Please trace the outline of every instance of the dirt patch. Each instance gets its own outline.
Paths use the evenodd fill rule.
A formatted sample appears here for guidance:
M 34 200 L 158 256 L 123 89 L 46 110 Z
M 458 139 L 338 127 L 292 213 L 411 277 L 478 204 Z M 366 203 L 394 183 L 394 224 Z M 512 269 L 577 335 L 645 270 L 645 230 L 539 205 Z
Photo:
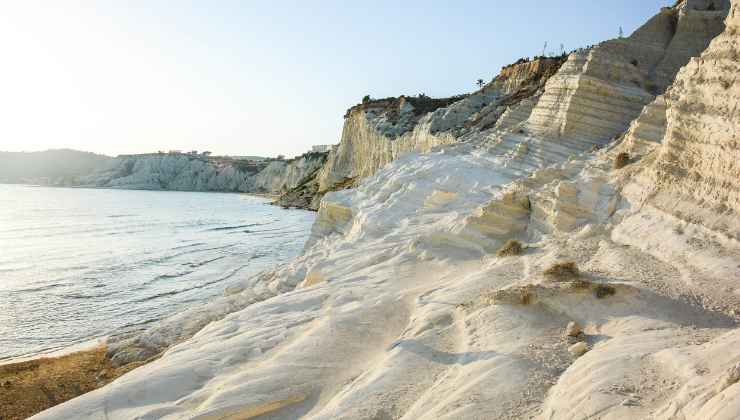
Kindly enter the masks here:
M 508 240 L 497 252 L 497 256 L 500 257 L 517 256 L 521 255 L 523 251 L 523 247 L 520 241 L 513 240 Z
M 578 278 L 580 274 L 577 266 L 575 262 L 571 261 L 565 262 L 559 262 L 552 265 L 543 272 L 544 275 L 551 279 L 559 281 L 564 281 L 573 279 Z
M 134 363 L 117 368 L 113 368 L 106 354 L 105 346 L 57 357 L 41 358 L 0 366 L 0 420 L 9 420 L 24 419 L 51 407 L 98 388 L 131 370 L 148 362 L 148 361 Z

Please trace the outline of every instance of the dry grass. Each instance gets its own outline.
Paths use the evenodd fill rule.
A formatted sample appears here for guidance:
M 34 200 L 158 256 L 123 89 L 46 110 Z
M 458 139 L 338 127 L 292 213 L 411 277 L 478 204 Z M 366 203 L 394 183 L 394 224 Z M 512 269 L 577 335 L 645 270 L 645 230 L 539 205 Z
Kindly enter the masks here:
M 143 363 L 135 363 L 114 369 L 106 355 L 106 350 L 103 346 L 58 357 L 36 359 L 4 365 L 0 365 L 0 420 L 9 420 L 24 419 L 51 407 L 93 390 L 109 382 Z
M 613 165 L 614 169 L 620 169 L 626 166 L 630 163 L 630 156 L 629 154 L 625 152 L 620 152 L 616 157 Z
M 523 287 L 517 287 L 493 291 L 490 295 L 487 296 L 485 300 L 488 304 L 497 305 L 503 304 L 518 305 L 528 305 L 532 303 L 535 297 L 528 285 Z
M 556 263 L 544 270 L 543 274 L 548 277 L 555 280 L 562 281 L 570 280 L 579 277 L 579 271 L 575 262 L 571 261 L 566 262 L 562 262 Z
M 524 249 L 520 241 L 514 240 L 509 240 L 497 251 L 496 256 L 501 257 L 518 256 L 522 254 Z

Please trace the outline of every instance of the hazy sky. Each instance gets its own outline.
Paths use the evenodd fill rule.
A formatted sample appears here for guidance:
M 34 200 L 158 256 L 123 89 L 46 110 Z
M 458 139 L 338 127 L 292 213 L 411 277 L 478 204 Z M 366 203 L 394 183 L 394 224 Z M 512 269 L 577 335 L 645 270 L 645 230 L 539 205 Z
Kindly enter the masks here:
M 0 0 L 0 150 L 31 151 L 52 148 L 72 148 L 108 154 L 152 152 L 161 149 L 210 150 L 218 154 L 249 155 L 298 155 L 314 144 L 338 143 L 344 111 L 367 94 L 377 97 L 424 93 L 431 96 L 445 96 L 473 90 L 476 78 L 491 79 L 503 65 L 522 57 L 539 54 L 546 40 L 556 52 L 562 42 L 568 50 L 617 36 L 621 25 L 627 35 L 672 0 L 425 1 L 153 1 L 126 1 Z

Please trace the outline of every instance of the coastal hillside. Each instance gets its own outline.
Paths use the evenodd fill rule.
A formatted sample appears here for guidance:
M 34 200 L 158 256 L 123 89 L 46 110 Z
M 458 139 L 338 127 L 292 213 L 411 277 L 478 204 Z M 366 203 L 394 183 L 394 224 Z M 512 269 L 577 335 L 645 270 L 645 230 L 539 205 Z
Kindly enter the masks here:
M 292 196 L 319 211 L 303 256 L 227 289 L 225 297 L 172 317 L 135 336 L 109 338 L 107 355 L 114 366 L 144 364 L 99 389 L 38 414 L 36 419 L 127 418 L 418 419 L 737 419 L 740 412 L 740 204 L 739 193 L 740 1 L 682 0 L 662 10 L 634 34 L 571 53 L 563 60 L 519 63 L 474 94 L 437 101 L 395 98 L 358 105 L 348 112 L 341 141 L 321 167 L 300 180 Z
M 237 192 L 280 194 L 295 188 L 309 175 L 314 173 L 323 166 L 328 156 L 328 152 L 308 152 L 291 159 L 247 158 L 233 158 L 206 154 L 173 152 L 130 155 L 121 155 L 114 158 L 96 154 L 71 150 L 52 150 L 43 152 L 0 152 L 0 182 L 34 184 L 53 186 L 153 190 Z
M 76 180 L 76 185 L 81 186 L 130 189 L 159 190 L 241 192 L 278 194 L 295 187 L 305 176 L 324 164 L 328 153 L 320 152 L 309 152 L 291 159 L 238 159 L 226 157 L 215 157 L 196 154 L 178 153 L 161 153 L 141 155 L 123 155 L 110 160 L 91 173 Z
M 89 173 L 112 160 L 106 156 L 66 149 L 38 152 L 0 152 L 0 183 L 21 183 L 51 185 L 73 183 L 78 177 Z

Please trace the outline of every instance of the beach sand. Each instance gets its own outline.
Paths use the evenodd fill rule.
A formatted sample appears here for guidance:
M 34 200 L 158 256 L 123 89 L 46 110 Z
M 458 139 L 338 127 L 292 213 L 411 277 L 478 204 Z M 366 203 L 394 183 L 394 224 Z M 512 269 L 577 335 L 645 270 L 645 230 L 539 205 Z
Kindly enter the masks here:
M 134 363 L 117 368 L 112 367 L 104 346 L 99 346 L 94 348 L 56 357 L 43 357 L 0 366 L 0 420 L 24 419 L 51 407 L 98 388 L 146 362 Z

